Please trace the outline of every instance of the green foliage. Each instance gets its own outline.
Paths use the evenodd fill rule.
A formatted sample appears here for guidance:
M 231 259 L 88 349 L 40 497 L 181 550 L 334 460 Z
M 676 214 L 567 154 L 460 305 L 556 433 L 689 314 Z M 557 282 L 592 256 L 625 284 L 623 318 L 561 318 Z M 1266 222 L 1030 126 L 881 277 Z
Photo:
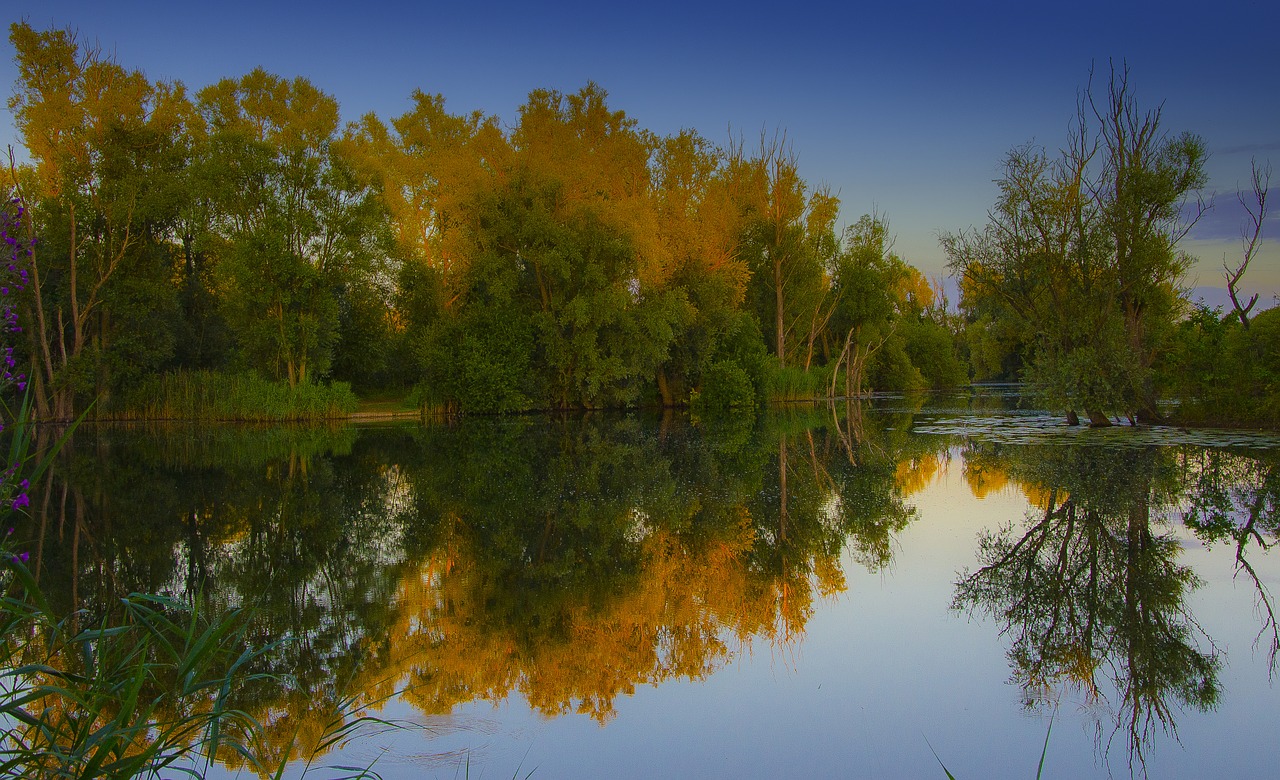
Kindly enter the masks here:
M 762 339 L 759 323 L 752 314 L 740 311 L 728 320 L 719 336 L 713 355 L 713 362 L 730 362 L 743 371 L 750 382 L 754 398 L 761 401 L 768 397 L 767 379 L 774 364 Z
M 916 368 L 925 386 L 931 389 L 952 388 L 969 384 L 969 369 L 957 352 L 955 340 L 952 333 L 944 326 L 929 319 L 905 319 L 899 326 L 905 353 L 912 366 Z
M 636 255 L 628 240 L 586 209 L 564 217 L 554 213 L 559 190 L 557 183 L 520 181 L 476 204 L 478 253 L 468 270 L 468 294 L 437 334 L 444 336 L 447 351 L 427 358 L 429 362 L 449 361 L 442 371 L 462 408 L 480 411 L 509 411 L 531 407 L 593 407 L 635 404 L 667 354 L 677 332 L 693 315 L 682 291 L 674 289 L 647 291 L 638 289 Z
M 404 725 L 366 714 L 367 706 L 352 696 L 339 700 L 310 751 L 301 746 L 296 730 L 276 766 L 261 723 L 235 704 L 245 689 L 258 685 L 279 686 L 281 678 L 254 670 L 277 646 L 254 647 L 250 640 L 251 622 L 243 610 L 234 609 L 212 619 L 196 608 L 166 597 L 133 593 L 115 602 L 110 612 L 86 627 L 87 614 L 58 617 L 25 564 L 12 556 L 6 540 L 0 542 L 0 754 L 0 771 L 7 776 L 125 780 L 166 776 L 204 777 L 215 761 L 242 763 L 265 775 L 281 778 L 296 747 L 304 760 L 303 776 L 309 773 L 316 758 L 371 726 L 402 729 Z M 380 777 L 371 767 L 330 767 L 347 780 Z
M 800 367 L 784 367 L 771 360 L 765 383 L 766 396 L 770 402 L 809 401 L 826 397 L 829 389 L 831 373 L 831 367 L 818 367 L 807 370 Z
M 865 215 L 845 231 L 842 248 L 832 266 L 832 293 L 835 297 L 829 327 L 835 339 L 832 370 L 839 373 L 827 391 L 833 395 L 856 396 L 867 390 L 915 390 L 956 386 L 968 382 L 967 369 L 959 357 L 956 339 L 945 323 L 949 321 L 941 307 L 934 308 L 934 293 L 920 273 L 905 263 L 894 252 L 887 222 L 879 214 Z
M 1178 325 L 1173 347 L 1164 366 L 1164 387 L 1181 402 L 1175 416 L 1182 422 L 1223 425 L 1255 425 L 1280 428 L 1280 345 L 1280 308 L 1273 308 L 1254 315 L 1247 330 L 1234 313 L 1222 315 L 1212 310 L 1197 308 L 1192 315 Z
M 974 315 L 963 326 L 963 336 L 974 381 L 1016 381 L 1020 376 L 1022 368 L 1021 333 L 1010 320 L 998 318 L 986 311 Z
M 246 623 L 237 612 L 211 623 L 197 612 L 169 599 L 134 594 L 120 601 L 120 621 L 103 621 L 82 629 L 79 617 L 55 618 L 29 571 L 5 551 L 2 578 L 6 590 L 0 616 L 0 724 L 0 772 L 15 776 L 121 778 L 156 776 L 163 770 L 202 775 L 197 768 L 225 750 L 247 755 L 246 740 L 255 723 L 229 703 L 233 684 L 257 653 L 242 649 Z
M 529 397 L 536 394 L 536 380 L 531 374 L 531 358 L 534 353 L 534 329 L 527 312 L 520 311 L 511 306 L 503 309 L 477 307 L 466 312 L 461 323 L 455 329 L 458 341 L 449 376 L 454 395 L 461 407 L 468 411 L 505 413 L 526 410 L 533 404 Z
M 880 390 L 913 392 L 928 389 L 930 384 L 921 371 L 913 362 L 908 352 L 900 330 L 896 327 L 894 332 L 868 362 L 867 369 L 867 379 L 870 386 Z
M 738 363 L 730 361 L 719 361 L 712 364 L 702 375 L 702 388 L 692 396 L 691 406 L 694 411 L 703 414 L 720 414 L 730 411 L 749 414 L 755 409 L 755 392 L 749 375 Z

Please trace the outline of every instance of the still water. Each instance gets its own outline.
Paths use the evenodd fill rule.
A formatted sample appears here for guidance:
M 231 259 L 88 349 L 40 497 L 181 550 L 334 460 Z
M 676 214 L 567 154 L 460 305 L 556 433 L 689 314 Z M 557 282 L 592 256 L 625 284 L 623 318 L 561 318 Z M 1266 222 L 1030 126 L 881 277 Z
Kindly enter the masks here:
M 364 704 L 400 728 L 365 728 L 346 747 L 317 756 L 308 777 L 331 777 L 324 765 L 371 766 L 385 778 L 918 777 L 959 777 L 1033 778 L 1048 735 L 1044 777 L 1149 777 L 1268 776 L 1280 760 L 1276 608 L 1280 571 L 1280 439 L 1250 433 L 1068 428 L 1052 416 L 1014 408 L 1008 398 L 965 396 L 778 411 L 758 420 L 695 423 L 684 416 L 606 415 L 485 419 L 324 429 L 81 430 L 32 498 L 32 567 L 57 604 L 101 612 L 115 595 L 138 590 L 257 610 L 253 641 L 279 644 L 258 666 L 283 681 L 246 687 L 240 704 L 266 725 L 278 751 L 292 736 L 315 742 L 343 701 Z M 211 776 L 254 776 L 232 765 Z

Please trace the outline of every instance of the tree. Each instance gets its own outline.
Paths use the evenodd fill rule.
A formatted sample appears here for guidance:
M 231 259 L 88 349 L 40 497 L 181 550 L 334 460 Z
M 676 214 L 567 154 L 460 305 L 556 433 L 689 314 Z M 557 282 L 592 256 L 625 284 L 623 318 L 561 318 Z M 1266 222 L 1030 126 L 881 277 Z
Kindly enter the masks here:
M 510 171 L 512 150 L 496 119 L 478 112 L 462 115 L 449 114 L 443 96 L 414 91 L 412 109 L 386 125 L 374 115 L 367 115 L 347 131 L 340 144 L 342 154 L 362 175 L 374 180 L 393 226 L 398 255 L 405 263 L 426 265 L 438 274 L 448 293 L 445 303 L 447 309 L 457 301 L 466 269 L 468 239 L 465 229 L 465 212 L 472 200 L 500 184 Z
M 780 365 L 785 366 L 798 361 L 798 346 L 789 337 L 794 333 L 803 334 L 811 358 L 814 334 L 829 312 L 825 301 L 826 281 L 823 264 L 835 251 L 834 223 L 838 215 L 839 200 L 823 187 L 811 192 L 798 171 L 798 158 L 783 136 L 768 137 L 762 133 L 759 149 L 753 158 L 745 157 L 740 143 L 729 152 L 728 173 L 743 223 L 741 251 L 752 273 L 748 294 Z
M 693 309 L 693 318 L 673 342 L 669 358 L 658 371 L 657 385 L 664 407 L 687 402 L 691 390 L 702 385 L 704 372 L 716 361 L 730 358 L 724 354 L 740 325 L 739 319 L 751 316 L 741 311 L 751 273 L 739 252 L 740 220 L 732 196 L 725 152 L 690 130 L 662 140 L 655 155 L 654 209 L 657 217 L 657 234 L 672 265 L 671 285 L 682 290 Z M 739 368 L 753 376 L 757 367 L 739 364 Z M 757 331 L 753 337 L 763 350 L 763 343 Z
M 562 197 L 558 182 L 527 180 L 536 175 L 530 171 L 515 178 L 510 187 L 480 199 L 474 206 L 472 234 L 477 242 L 469 260 L 467 293 L 457 315 L 469 326 L 461 332 L 463 382 L 469 365 L 489 367 L 521 386 L 535 406 L 561 408 L 635 404 L 663 361 L 676 334 L 692 315 L 681 289 L 644 287 L 638 282 L 640 260 L 628 236 L 605 222 L 594 209 L 584 205 L 566 214 L 556 214 Z
M 1243 256 L 1241 261 L 1234 269 L 1224 264 L 1224 276 L 1227 283 L 1227 289 L 1235 311 L 1243 328 L 1249 329 L 1249 314 L 1258 301 L 1256 292 L 1245 305 L 1240 303 L 1238 285 L 1256 254 L 1262 237 L 1262 228 L 1266 218 L 1268 209 L 1267 202 L 1271 169 L 1269 161 L 1264 167 L 1259 167 L 1255 159 L 1251 167 L 1253 199 L 1252 205 L 1242 193 L 1237 193 L 1239 201 L 1249 215 L 1252 232 L 1247 229 L 1242 231 Z
M 1069 411 L 1083 407 L 1093 425 L 1108 425 L 1108 412 L 1122 412 L 1143 421 L 1157 420 L 1155 363 L 1167 348 L 1174 322 L 1183 304 L 1177 286 L 1189 262 L 1176 246 L 1188 227 L 1180 217 L 1185 199 L 1205 183 L 1203 142 L 1191 134 L 1171 136 L 1161 128 L 1161 110 L 1140 112 L 1130 90 L 1127 70 L 1113 71 L 1104 97 L 1096 98 L 1090 84 L 1080 101 L 1075 128 L 1056 159 L 1031 146 L 1014 149 L 1005 159 L 999 198 L 984 229 L 942 236 L 952 273 L 962 279 L 963 305 L 1015 324 L 1025 334 L 1029 365 L 1024 375 L 1052 405 Z
M 328 372 L 341 310 L 333 292 L 360 278 L 371 276 L 388 255 L 376 224 L 382 213 L 372 183 L 358 175 L 334 149 L 338 120 L 338 103 L 302 78 L 288 81 L 257 68 L 240 79 L 225 79 L 199 92 L 199 106 L 216 149 L 219 225 L 222 248 L 217 273 L 224 289 L 223 308 L 247 364 L 292 385 L 314 381 Z
M 861 216 L 859 221 L 845 230 L 842 249 L 832 270 L 832 288 L 836 300 L 830 328 L 838 341 L 830 394 L 835 397 L 843 365 L 843 396 L 850 397 L 861 395 L 866 384 L 868 364 L 872 357 L 888 343 L 896 330 L 899 318 L 899 292 L 904 291 L 908 268 L 893 252 L 887 221 L 875 213 Z
M 191 110 L 181 85 L 154 83 L 102 56 L 95 48 L 81 46 L 71 31 L 36 32 L 24 22 L 9 27 L 20 75 L 8 103 L 33 163 L 22 171 L 11 165 L 12 181 L 22 197 L 35 206 L 27 213 L 29 230 L 41 236 L 41 248 L 31 259 L 31 345 L 38 369 L 33 376 L 39 415 L 63 420 L 74 416 L 77 394 L 102 398 L 121 380 L 111 372 L 123 368 L 155 370 L 173 353 L 172 330 L 166 323 L 176 312 L 174 292 L 168 282 L 170 257 L 165 239 L 176 212 L 176 173 L 182 164 L 179 139 Z

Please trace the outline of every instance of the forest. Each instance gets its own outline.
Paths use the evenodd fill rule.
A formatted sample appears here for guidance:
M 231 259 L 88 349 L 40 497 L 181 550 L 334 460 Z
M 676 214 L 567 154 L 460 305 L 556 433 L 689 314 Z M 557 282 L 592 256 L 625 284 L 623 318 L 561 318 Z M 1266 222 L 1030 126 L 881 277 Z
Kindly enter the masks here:
M 363 398 L 394 397 L 421 409 L 481 413 L 658 406 L 743 414 L 773 402 L 962 386 L 974 381 L 1023 381 L 1050 408 L 1101 426 L 1115 420 L 1280 425 L 1280 315 L 1239 301 L 1226 313 L 1192 306 L 1179 285 L 1190 261 L 1177 245 L 1186 229 L 1185 203 L 1205 184 L 1203 140 L 1163 129 L 1158 113 L 1139 110 L 1123 70 L 1080 105 L 1080 121 L 1060 154 L 1029 146 L 1008 153 L 988 225 L 940 237 L 962 294 L 956 303 L 896 252 L 887 215 L 872 212 L 841 228 L 838 195 L 802 179 L 794 146 L 782 130 L 716 143 L 690 130 L 662 137 L 639 126 L 593 82 L 571 94 L 535 88 L 509 128 L 494 115 L 449 113 L 444 96 L 417 91 L 403 116 L 341 123 L 337 100 L 304 78 L 284 78 L 259 69 L 191 91 L 181 83 L 154 81 L 87 46 L 68 30 L 37 31 L 23 21 L 9 28 L 19 74 L 8 104 L 26 149 L 24 163 L 10 150 L 6 180 L 14 316 L 24 323 L 8 351 L 10 371 L 30 393 L 38 418 L 282 418 L 345 415 Z M 1256 248 L 1266 210 L 1266 169 L 1255 177 Z M 1233 297 L 1255 249 L 1248 247 L 1230 287 Z

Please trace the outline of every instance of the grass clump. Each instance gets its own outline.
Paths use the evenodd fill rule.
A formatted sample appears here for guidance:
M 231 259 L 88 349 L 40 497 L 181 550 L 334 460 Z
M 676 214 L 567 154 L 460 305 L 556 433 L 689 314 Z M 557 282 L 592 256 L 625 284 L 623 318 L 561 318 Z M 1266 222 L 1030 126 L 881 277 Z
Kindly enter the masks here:
M 327 385 L 305 383 L 291 386 L 286 383 L 266 380 L 252 373 L 228 373 L 209 371 L 184 371 L 163 375 L 134 392 L 125 404 L 125 412 L 114 416 L 123 418 L 201 420 L 212 421 L 288 422 L 343 417 L 357 410 L 358 402 L 349 383 L 337 382 Z
M 828 397 L 831 375 L 831 368 L 825 366 L 806 369 L 794 366 L 775 366 L 766 373 L 766 390 L 769 400 L 774 403 L 809 401 Z

